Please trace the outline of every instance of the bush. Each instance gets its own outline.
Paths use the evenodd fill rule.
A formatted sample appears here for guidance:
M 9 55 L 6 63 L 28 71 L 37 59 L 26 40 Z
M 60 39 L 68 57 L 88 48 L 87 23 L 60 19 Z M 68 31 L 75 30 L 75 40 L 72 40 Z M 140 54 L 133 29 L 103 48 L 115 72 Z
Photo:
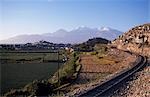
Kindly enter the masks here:
M 90 54 L 92 55 L 97 55 L 99 53 L 95 51 Z
M 55 73 L 53 77 L 49 79 L 49 81 L 52 85 L 53 83 L 56 88 L 62 85 L 67 83 L 71 83 L 73 79 L 72 78 L 74 74 L 76 71 L 76 61 L 78 60 L 78 56 L 77 53 L 73 53 L 69 56 L 69 60 Z M 59 74 L 59 79 L 58 77 Z

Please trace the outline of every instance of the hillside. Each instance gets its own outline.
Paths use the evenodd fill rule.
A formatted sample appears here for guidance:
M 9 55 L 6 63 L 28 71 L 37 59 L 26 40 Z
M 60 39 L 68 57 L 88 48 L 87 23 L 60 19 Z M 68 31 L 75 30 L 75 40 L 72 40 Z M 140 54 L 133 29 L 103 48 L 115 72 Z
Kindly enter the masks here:
M 137 26 L 131 29 L 127 32 L 126 32 L 122 35 L 117 38 L 117 39 L 112 42 L 112 44 L 118 48 L 119 49 L 127 50 L 140 54 L 148 56 L 150 56 L 150 23 L 146 24 L 145 24 Z
M 96 37 L 98 38 L 94 38 L 87 40 L 89 41 L 83 42 L 84 43 L 74 45 L 73 48 L 78 51 L 90 51 L 94 50 L 94 46 L 97 44 L 106 44 L 110 43 L 110 41 L 106 39 L 102 38 L 98 37 L 100 38 Z

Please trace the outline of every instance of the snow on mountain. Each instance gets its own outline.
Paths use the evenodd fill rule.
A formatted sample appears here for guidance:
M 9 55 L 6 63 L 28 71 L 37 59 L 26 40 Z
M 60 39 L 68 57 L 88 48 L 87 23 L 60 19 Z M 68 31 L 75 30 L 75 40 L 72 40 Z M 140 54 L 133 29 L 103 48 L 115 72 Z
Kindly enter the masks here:
M 99 30 L 102 31 L 109 31 L 111 29 L 107 27 L 100 27 Z
M 98 30 L 100 31 L 96 34 L 101 37 L 109 40 L 113 40 L 119 36 L 120 34 L 121 36 L 123 32 L 119 31 L 118 30 L 107 27 L 102 27 Z
M 41 35 L 45 36 L 58 37 L 62 37 L 67 36 L 65 35 L 69 32 L 63 29 L 60 29 L 52 33 L 46 33 Z M 61 34 L 61 35 L 60 36 L 60 34 Z
M 70 31 L 67 31 L 63 29 L 60 29 L 52 33 L 48 33 L 35 35 L 21 35 L 7 39 L 8 40 L 0 40 L 1 45 L 3 43 L 17 44 L 15 43 L 25 43 L 32 42 L 30 43 L 36 42 L 42 40 L 48 41 L 56 43 L 80 43 L 86 41 L 91 38 L 98 37 L 100 37 L 105 38 L 109 40 L 113 40 L 118 37 L 118 36 L 122 34 L 122 32 L 108 27 L 95 28 L 91 28 L 83 26 L 84 27 L 79 27 Z

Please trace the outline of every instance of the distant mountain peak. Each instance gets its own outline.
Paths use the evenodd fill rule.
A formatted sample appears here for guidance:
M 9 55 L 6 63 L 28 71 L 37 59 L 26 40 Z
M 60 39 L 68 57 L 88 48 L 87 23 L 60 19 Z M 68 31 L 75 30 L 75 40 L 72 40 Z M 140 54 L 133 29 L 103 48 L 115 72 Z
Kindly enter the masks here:
M 68 32 L 64 29 L 61 28 L 61 29 L 59 29 L 56 32 Z M 55 33 L 55 32 L 54 32 Z
M 54 32 L 50 33 L 46 33 L 38 35 L 27 35 L 17 36 L 10 39 L 5 40 L 1 40 L 0 43 L 24 43 L 33 42 L 41 40 L 43 40 L 56 43 L 81 43 L 91 38 L 98 37 L 104 38 L 110 40 L 112 40 L 116 38 L 120 35 L 122 34 L 122 32 L 114 29 L 112 29 L 108 27 L 101 27 L 100 29 L 96 28 L 92 28 L 84 26 L 81 26 L 77 28 L 70 31 L 68 31 L 64 29 L 60 29 Z
M 76 29 L 73 29 L 74 32 L 74 30 L 78 31 L 87 30 L 91 29 L 91 28 L 84 26 L 79 26 L 81 27 L 77 27 Z
M 108 31 L 112 29 L 108 27 L 107 27 L 100 27 L 99 30 L 102 31 Z

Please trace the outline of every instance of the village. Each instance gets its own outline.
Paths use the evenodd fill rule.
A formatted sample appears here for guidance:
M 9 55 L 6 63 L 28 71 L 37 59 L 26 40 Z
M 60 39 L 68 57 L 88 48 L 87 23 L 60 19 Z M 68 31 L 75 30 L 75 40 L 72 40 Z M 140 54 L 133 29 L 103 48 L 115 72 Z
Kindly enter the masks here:
M 51 50 L 66 49 L 70 48 L 73 46 L 71 44 L 67 44 L 59 43 L 60 44 L 56 43 L 53 43 L 41 40 L 41 41 L 33 43 L 19 44 L 0 44 L 0 50 L 17 50 L 15 51 L 24 50 Z

